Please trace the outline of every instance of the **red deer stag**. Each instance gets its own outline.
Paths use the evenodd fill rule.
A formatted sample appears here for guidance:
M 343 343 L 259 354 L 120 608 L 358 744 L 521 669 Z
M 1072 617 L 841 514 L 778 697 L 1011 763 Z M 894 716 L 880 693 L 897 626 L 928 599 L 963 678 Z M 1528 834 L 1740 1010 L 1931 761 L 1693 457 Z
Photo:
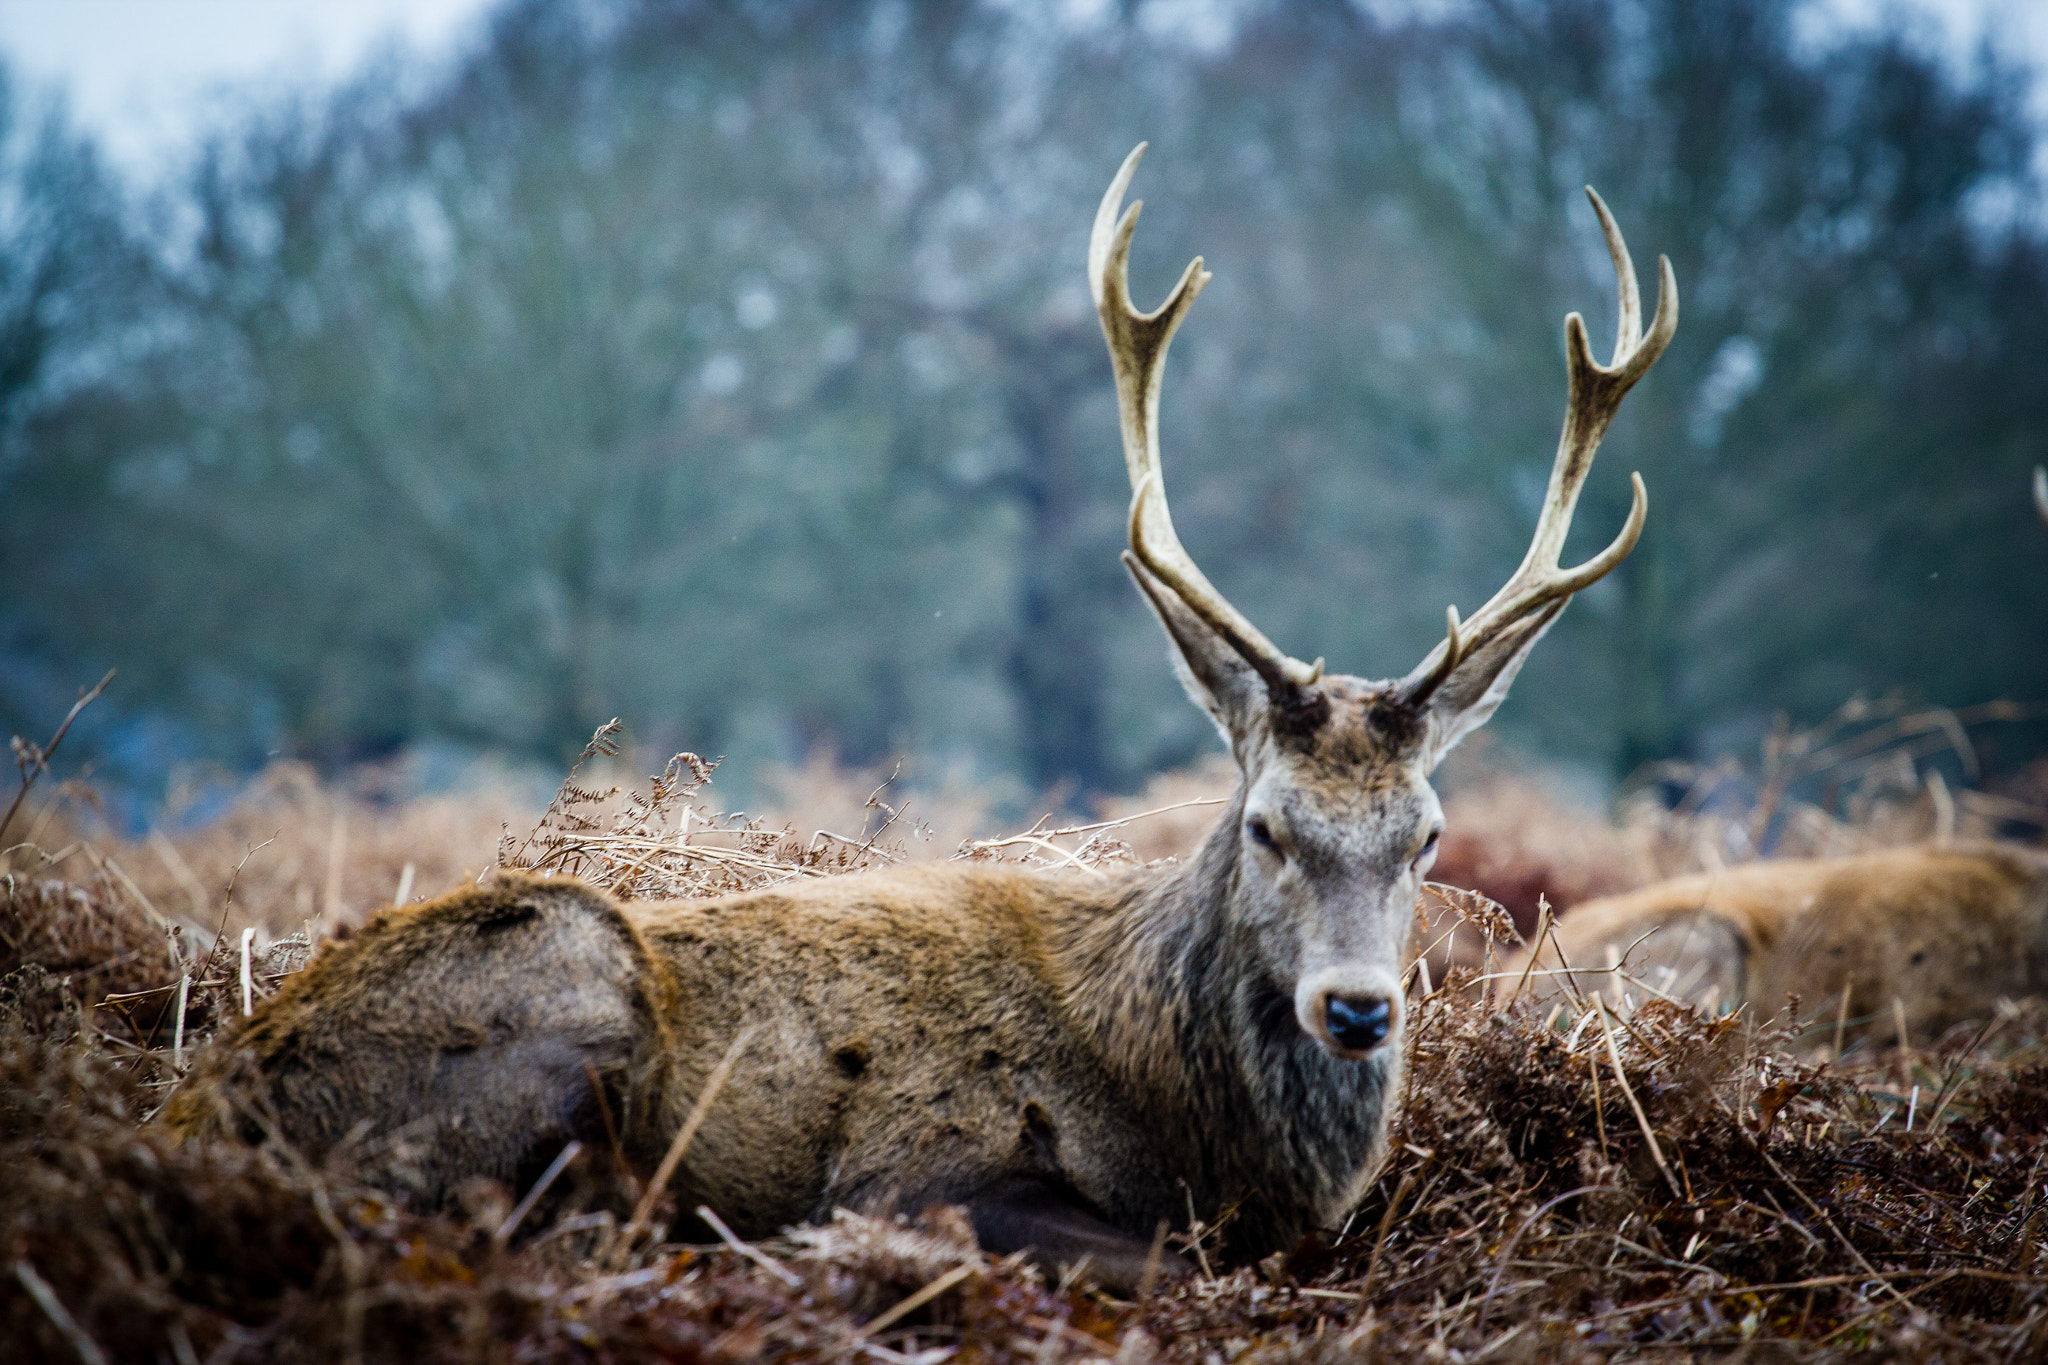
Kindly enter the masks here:
M 1126 565 L 1168 634 L 1184 687 L 1221 729 L 1243 773 L 1228 814 L 1190 862 L 1106 879 L 971 863 L 889 869 L 700 902 L 622 904 L 578 883 L 517 875 L 377 916 L 354 939 L 327 949 L 233 1034 L 166 1108 L 176 1131 L 250 1131 L 250 1113 L 310 1150 L 390 1135 L 383 1176 L 434 1202 L 468 1176 L 526 1181 L 572 1138 L 604 1134 L 586 1063 L 600 1076 L 628 1158 L 645 1171 L 663 1153 L 734 1040 L 739 1058 L 671 1182 L 683 1209 L 707 1204 L 743 1235 L 759 1235 L 845 1207 L 868 1211 L 962 1204 L 985 1248 L 1087 1269 L 1110 1288 L 1139 1282 L 1156 1228 L 1233 1212 L 1223 1236 L 1235 1261 L 1282 1249 L 1351 1208 L 1375 1169 L 1402 1080 L 1402 973 L 1415 900 L 1442 823 L 1428 775 L 1452 744 L 1491 716 L 1532 647 L 1575 593 L 1613 569 L 1635 545 L 1647 508 L 1640 478 L 1622 534 L 1592 561 L 1564 571 L 1557 560 L 1598 443 L 1624 396 L 1665 349 L 1677 321 L 1676 287 L 1667 261 L 1647 335 L 1628 251 L 1603 202 L 1592 196 L 1620 284 L 1619 330 L 1611 364 L 1596 363 L 1580 316 L 1566 319 L 1570 405 L 1532 546 L 1507 585 L 1401 680 L 1368 682 L 1285 656 L 1211 585 L 1177 541 L 1161 477 L 1157 434 L 1161 377 L 1170 339 L 1209 277 L 1198 258 L 1155 312 L 1130 306 L 1126 266 L 1139 206 L 1119 212 L 1143 145 L 1127 159 L 1102 200 L 1089 245 L 1089 277 L 1113 363 L 1132 499 Z M 239 1077 L 258 1081 L 253 1103 L 238 1098 Z
M 1975 841 L 1901 848 L 1841 858 L 1767 861 L 1679 878 L 1577 905 L 1557 922 L 1554 938 L 1540 943 L 1532 980 L 1539 995 L 1567 989 L 1641 998 L 1653 992 L 1720 1009 L 1750 1004 L 1769 1015 L 1794 993 L 1817 1012 L 1856 1013 L 1856 1031 L 1904 1026 L 1913 1037 L 1932 1038 L 1960 1021 L 1988 1018 L 1999 998 L 2048 993 L 2048 852 L 2012 844 Z M 2034 505 L 2048 524 L 2048 469 L 2036 468 L 2032 483 Z M 1531 954 L 1525 950 L 1502 968 L 1510 978 L 1523 975 Z

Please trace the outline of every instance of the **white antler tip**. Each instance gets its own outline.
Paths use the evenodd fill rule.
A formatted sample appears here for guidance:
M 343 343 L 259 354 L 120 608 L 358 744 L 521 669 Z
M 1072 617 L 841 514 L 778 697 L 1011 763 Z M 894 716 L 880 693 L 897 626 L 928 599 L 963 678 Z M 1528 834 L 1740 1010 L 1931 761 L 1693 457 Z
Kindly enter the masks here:
M 1674 271 L 1668 255 L 1659 254 L 1659 287 L 1657 308 L 1652 327 L 1652 337 L 1659 353 L 1675 332 L 1679 313 L 1679 298 Z
M 1631 472 L 1632 504 L 1623 528 L 1607 555 L 1598 558 L 1606 565 L 1601 570 L 1602 575 L 1630 554 L 1639 540 L 1646 523 L 1648 503 L 1646 486 L 1639 472 Z
M 1136 209 L 1141 205 L 1134 204 L 1119 223 L 1118 213 L 1138 163 L 1149 144 L 1141 141 L 1127 156 L 1103 196 L 1091 229 L 1088 250 L 1088 273 L 1091 292 L 1098 307 L 1103 303 L 1105 269 L 1110 262 L 1116 231 L 1120 226 L 1127 230 L 1134 226 Z

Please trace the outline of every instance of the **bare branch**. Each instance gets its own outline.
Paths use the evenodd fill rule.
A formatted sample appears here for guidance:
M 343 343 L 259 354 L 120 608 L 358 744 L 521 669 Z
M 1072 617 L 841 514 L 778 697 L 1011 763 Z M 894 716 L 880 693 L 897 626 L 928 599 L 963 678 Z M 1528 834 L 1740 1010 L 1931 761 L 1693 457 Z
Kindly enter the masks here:
M 30 788 L 40 775 L 47 770 L 49 762 L 78 715 L 105 690 L 117 672 L 111 668 L 91 691 L 84 692 L 68 713 L 47 745 L 37 749 L 32 746 L 17 746 L 33 750 L 32 756 L 22 766 L 22 785 L 4 815 L 0 817 L 0 836 L 4 836 L 5 831 L 19 810 Z

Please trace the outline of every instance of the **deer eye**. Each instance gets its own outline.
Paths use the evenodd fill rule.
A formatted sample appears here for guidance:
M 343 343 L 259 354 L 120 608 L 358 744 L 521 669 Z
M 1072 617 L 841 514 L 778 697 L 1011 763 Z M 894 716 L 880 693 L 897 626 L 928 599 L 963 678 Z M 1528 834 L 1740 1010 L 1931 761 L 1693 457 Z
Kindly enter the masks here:
M 1249 818 L 1246 825 L 1247 833 L 1255 843 L 1279 856 L 1280 850 L 1270 826 L 1264 817 L 1255 815 Z
M 1432 859 L 1437 851 L 1440 839 L 1441 830 L 1436 830 L 1431 832 L 1425 842 L 1412 859 L 1413 864 L 1419 866 Z

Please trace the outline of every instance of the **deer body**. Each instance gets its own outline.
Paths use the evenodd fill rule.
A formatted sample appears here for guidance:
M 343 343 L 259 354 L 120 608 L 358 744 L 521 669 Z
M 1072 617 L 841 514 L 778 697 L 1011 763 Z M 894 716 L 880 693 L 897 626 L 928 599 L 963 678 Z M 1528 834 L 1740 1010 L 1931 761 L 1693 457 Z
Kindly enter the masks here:
M 1232 1209 L 1230 1245 L 1271 1250 L 1342 1216 L 1377 1163 L 1399 1076 L 1399 1050 L 1380 1047 L 1362 1061 L 1336 1060 L 1295 1025 L 1291 992 L 1256 969 L 1219 902 L 1189 904 L 1232 841 L 1221 840 L 1169 875 L 1049 876 L 984 863 L 912 867 L 709 901 L 618 905 L 591 887 L 523 876 L 391 912 L 292 980 L 220 1061 L 249 1053 L 271 1081 L 283 1135 L 313 1150 L 330 1150 L 366 1120 L 380 1134 L 429 1118 L 407 1141 L 371 1153 L 372 1175 L 437 1199 L 468 1176 L 528 1182 L 570 1137 L 605 1140 L 583 1059 L 599 1069 L 633 1168 L 651 1171 L 734 1038 L 748 1033 L 734 1077 L 714 1101 L 673 1182 L 682 1208 L 707 1203 L 744 1236 L 763 1236 L 843 1207 L 869 1212 L 962 1203 L 988 1245 L 1031 1245 L 1069 1263 L 1084 1254 L 1110 1283 L 1132 1283 L 1148 1249 L 1132 1232 Z M 234 1125 L 206 1071 L 169 1106 L 167 1120 L 189 1134 Z M 464 929 L 497 923 L 506 948 L 493 972 L 468 954 L 457 982 L 435 970 Z M 526 1010 L 548 980 L 585 1007 L 574 1018 Z M 403 1040 L 397 1050 L 362 1047 L 365 1033 Z
M 1633 547 L 1647 508 L 1641 481 L 1621 536 L 1586 564 L 1563 570 L 1557 558 L 1602 432 L 1676 327 L 1676 286 L 1662 261 L 1657 311 L 1644 332 L 1633 266 L 1607 208 L 1593 195 L 1621 294 L 1613 362 L 1596 362 L 1578 314 L 1566 322 L 1570 401 L 1545 503 L 1523 565 L 1468 621 L 1449 611 L 1446 639 L 1402 679 L 1367 681 L 1285 656 L 1214 589 L 1178 542 L 1165 497 L 1158 448 L 1158 393 L 1168 342 L 1208 277 L 1197 259 L 1154 313 L 1131 307 L 1125 272 L 1138 206 L 1121 206 L 1141 145 L 1103 196 L 1089 244 L 1089 278 L 1113 362 L 1131 499 L 1126 567 L 1166 631 L 1185 690 L 1217 725 L 1242 773 L 1233 804 L 1192 862 L 1116 878 L 976 866 L 906 869 L 797 883 L 714 901 L 619 906 L 588 887 L 521 876 L 385 915 L 292 980 L 166 1108 L 167 1122 L 187 1134 L 239 1126 L 234 1079 L 248 1077 L 281 1132 L 314 1149 L 367 1138 L 394 1181 L 439 1201 L 470 1175 L 526 1178 L 573 1137 L 600 1140 L 606 1108 L 623 1109 L 626 1155 L 643 1170 L 680 1130 L 730 1047 L 738 1058 L 679 1168 L 678 1188 L 750 1234 L 852 1208 L 964 1204 L 989 1250 L 1030 1249 L 1051 1266 L 1081 1262 L 1111 1287 L 1139 1283 L 1158 1224 L 1221 1218 L 1233 1259 L 1260 1257 L 1339 1217 L 1370 1179 L 1399 1090 L 1405 961 L 1414 905 L 1443 823 L 1428 776 L 1450 747 L 1493 714 L 1528 654 L 1573 594 L 1612 569 Z
M 1882 1031 L 1895 1027 L 1894 999 L 1910 1033 L 1926 1039 L 1963 1020 L 1989 1018 L 1996 1001 L 2048 991 L 2048 854 L 2007 844 L 1981 842 L 1894 849 L 1843 858 L 1768 861 L 1679 878 L 1575 907 L 1562 917 L 1537 959 L 1539 990 L 1563 990 L 1560 949 L 1581 991 L 1644 996 L 1651 989 L 1696 1002 L 1731 1007 L 1746 1004 L 1768 1016 L 1797 994 L 1810 1014 L 1838 1006 L 1846 989 L 1852 1012 Z M 1502 970 L 1518 974 L 1528 959 L 1525 952 Z

